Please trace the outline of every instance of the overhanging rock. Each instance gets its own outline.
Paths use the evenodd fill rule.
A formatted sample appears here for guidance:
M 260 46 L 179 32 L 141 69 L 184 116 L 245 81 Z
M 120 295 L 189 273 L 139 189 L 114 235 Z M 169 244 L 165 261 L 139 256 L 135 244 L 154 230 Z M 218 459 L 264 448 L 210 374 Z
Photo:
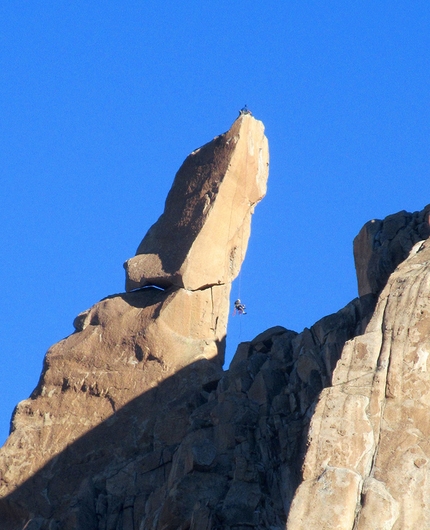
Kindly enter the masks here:
M 241 115 L 234 123 L 230 130 L 189 155 L 178 172 L 167 198 L 164 212 L 159 219 L 150 229 L 138 247 L 136 256 L 125 263 L 127 292 L 150 284 L 164 287 L 177 286 L 192 291 L 210 286 L 231 283 L 238 274 L 246 252 L 250 231 L 251 216 L 255 206 L 265 195 L 268 172 L 268 143 L 264 133 L 264 125 L 249 115 Z

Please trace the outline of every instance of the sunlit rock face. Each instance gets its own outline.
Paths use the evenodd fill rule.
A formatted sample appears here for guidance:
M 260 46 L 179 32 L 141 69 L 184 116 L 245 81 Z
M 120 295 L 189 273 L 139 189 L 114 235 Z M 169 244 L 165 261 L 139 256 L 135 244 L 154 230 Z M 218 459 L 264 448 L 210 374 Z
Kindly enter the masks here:
M 429 425 L 430 275 L 429 206 L 414 214 L 404 212 L 365 225 L 355 240 L 354 249 L 361 296 L 299 333 L 278 325 L 239 345 L 228 372 L 222 369 L 230 284 L 238 271 L 246 249 L 251 212 L 264 193 L 267 174 L 267 146 L 261 123 L 243 114 L 228 132 L 190 155 L 177 175 L 163 214 L 139 246 L 137 255 L 126 263 L 128 292 L 106 298 L 74 319 L 76 332 L 49 349 L 39 383 L 30 399 L 18 404 L 12 421 L 13 431 L 0 452 L 0 526 L 2 530 L 276 530 L 406 530 L 430 528 L 430 429 Z
M 409 256 L 391 275 L 379 298 L 375 312 L 364 334 L 347 343 L 333 375 L 333 386 L 324 390 L 312 418 L 309 435 L 309 445 L 303 467 L 303 480 L 294 498 L 288 521 L 288 530 L 310 529 L 369 530 L 376 528 L 391 530 L 410 530 L 430 527 L 430 362 L 428 358 L 430 350 L 430 240 L 415 244 Z
M 241 115 L 229 131 L 190 154 L 178 172 L 167 198 L 164 212 L 159 219 L 150 229 L 138 248 L 136 256 L 126 262 L 127 279 L 126 286 L 127 291 L 147 285 L 176 286 L 195 291 L 213 285 L 228 284 L 236 277 L 240 269 L 248 244 L 251 217 L 255 206 L 265 195 L 268 170 L 268 145 L 262 124 L 249 115 Z

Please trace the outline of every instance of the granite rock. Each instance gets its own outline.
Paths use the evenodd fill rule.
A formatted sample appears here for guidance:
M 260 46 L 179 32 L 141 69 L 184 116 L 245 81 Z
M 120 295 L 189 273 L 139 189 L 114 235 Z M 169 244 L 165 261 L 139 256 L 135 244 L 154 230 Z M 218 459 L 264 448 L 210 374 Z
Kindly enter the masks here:
M 152 284 L 165 287 L 173 285 L 194 291 L 208 286 L 231 283 L 239 271 L 247 249 L 252 214 L 256 204 L 265 196 L 269 162 L 268 147 L 263 124 L 248 114 L 242 114 L 234 123 L 230 130 L 189 155 L 178 172 L 167 198 L 164 212 L 159 219 L 150 229 L 138 247 L 136 255 L 125 263 L 127 279 L 126 291 Z
M 427 205 L 423 210 L 412 213 L 402 211 L 388 216 L 383 220 L 374 219 L 365 224 L 354 240 L 354 256 L 357 275 L 359 295 L 362 296 L 371 293 L 379 295 L 386 283 L 390 275 L 400 263 L 406 259 L 415 243 L 428 238 L 430 234 L 429 220 L 430 212 L 430 205 Z
M 355 240 L 354 249 L 361 296 L 299 333 L 278 325 L 239 345 L 228 371 L 222 370 L 230 284 L 239 270 L 249 235 L 250 216 L 256 203 L 264 195 L 267 172 L 267 147 L 260 123 L 243 113 L 229 132 L 190 155 L 178 173 L 163 215 L 140 244 L 137 255 L 127 262 L 127 292 L 103 300 L 74 319 L 75 333 L 51 347 L 46 356 L 40 381 L 30 398 L 18 404 L 13 414 L 11 435 L 0 452 L 0 520 L 2 530 L 278 530 L 284 529 L 405 530 L 430 527 L 430 429 L 428 419 L 430 396 L 428 361 L 430 329 L 430 274 L 429 207 L 415 214 L 402 213 L 366 225 Z M 204 267 L 212 252 L 214 267 Z
M 308 441 L 309 445 L 303 467 L 303 479 L 294 498 L 287 525 L 289 530 L 313 528 L 345 530 L 360 529 L 410 530 L 430 527 L 430 425 L 428 421 L 430 402 L 430 379 L 428 361 L 430 346 L 430 240 L 416 243 L 408 257 L 390 277 L 379 298 L 375 312 L 364 334 L 346 343 L 333 375 L 332 386 L 323 390 L 312 418 Z

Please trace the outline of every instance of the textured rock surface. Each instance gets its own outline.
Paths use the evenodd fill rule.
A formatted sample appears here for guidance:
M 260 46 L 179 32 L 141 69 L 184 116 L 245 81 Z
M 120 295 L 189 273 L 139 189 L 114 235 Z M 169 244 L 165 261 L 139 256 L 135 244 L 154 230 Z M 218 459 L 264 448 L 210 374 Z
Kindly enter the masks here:
M 178 172 L 171 190 L 167 198 L 164 212 L 159 219 L 150 229 L 138 248 L 137 255 L 125 263 L 127 275 L 126 291 L 152 284 L 168 287 L 174 285 L 194 290 L 213 285 L 230 283 L 238 274 L 247 248 L 251 218 L 255 206 L 265 194 L 268 171 L 268 145 L 263 125 L 249 114 L 240 116 L 229 131 L 189 155 Z
M 414 241 L 428 237 L 428 207 L 414 215 L 403 212 L 366 225 L 356 239 L 354 247 L 361 293 L 366 293 L 335 314 L 327 316 L 300 334 L 280 326 L 266 330 L 251 341 L 240 344 L 227 373 L 221 369 L 230 282 L 238 272 L 249 232 L 249 221 L 257 196 L 263 194 L 265 140 L 261 124 L 245 114 L 235 123 L 230 131 L 190 156 L 178 174 L 164 213 L 140 245 L 137 256 L 127 262 L 127 289 L 140 289 L 107 298 L 75 318 L 76 333 L 50 348 L 39 383 L 30 399 L 18 404 L 13 417 L 13 432 L 0 452 L 0 529 L 7 530 L 261 530 L 301 529 L 396 530 L 430 528 L 430 443 L 428 354 L 430 350 L 430 241 L 419 242 L 402 264 Z M 212 248 L 218 268 L 204 269 Z M 242 214 L 224 221 L 231 206 Z M 254 174 L 254 186 L 245 175 Z M 148 285 L 167 287 L 164 291 Z M 188 174 L 190 187 L 183 182 Z
M 85 468 L 101 471 L 106 465 L 116 469 L 136 456 L 163 447 L 168 452 L 160 458 L 169 460 L 169 454 L 182 438 L 188 410 L 199 404 L 195 389 L 221 378 L 231 282 L 239 270 L 245 254 L 250 230 L 251 215 L 257 202 L 264 196 L 268 171 L 268 151 L 263 124 L 249 115 L 242 115 L 234 123 L 231 129 L 188 157 L 178 174 L 166 203 L 165 212 L 139 247 L 141 254 L 128 267 L 143 274 L 137 282 L 127 279 L 128 289 L 154 284 L 167 288 L 163 290 L 150 287 L 134 292 L 109 297 L 75 318 L 76 333 L 53 346 L 47 353 L 40 381 L 31 398 L 19 404 L 14 412 L 11 435 L 0 453 L 0 493 L 3 497 L 14 491 L 1 506 L 4 521 L 13 521 L 14 512 L 20 521 L 41 518 L 52 526 L 58 518 L 61 528 L 76 528 L 92 528 L 93 522 L 85 520 L 89 493 L 86 488 L 99 488 Z M 176 414 L 167 414 L 178 395 L 183 399 Z M 187 392 L 193 394 L 188 405 Z M 192 274 L 199 280 L 193 283 Z
M 106 406 L 106 419 L 80 437 L 70 417 L 74 413 L 72 405 L 56 431 L 43 429 L 43 421 L 60 423 L 60 418 L 45 415 L 50 401 L 58 399 L 45 377 L 45 410 L 39 396 L 37 418 L 25 416 L 29 428 L 46 434 L 45 448 L 62 437 L 70 440 L 63 451 L 46 464 L 0 502 L 0 520 L 5 521 L 4 530 L 19 530 L 30 518 L 37 529 L 127 530 L 142 529 L 208 529 L 284 528 L 291 499 L 300 480 L 300 467 L 305 449 L 307 429 L 317 397 L 322 388 L 330 384 L 332 372 L 345 341 L 361 332 L 373 310 L 373 296 L 353 301 L 336 314 L 328 316 L 299 334 L 279 326 L 266 331 L 251 341 L 240 345 L 228 372 L 222 374 L 213 363 L 203 359 L 186 366 L 170 377 L 154 380 L 152 388 L 122 406 L 113 414 L 108 410 L 115 395 L 94 397 L 101 405 L 91 407 L 90 400 L 97 391 L 96 382 L 83 392 L 79 378 L 77 386 L 70 380 L 63 387 L 62 399 L 71 404 L 82 394 L 81 399 L 87 399 L 85 417 L 80 417 L 78 422 L 87 422 Z M 2 466 L 14 465 L 25 470 L 27 456 L 36 450 L 30 436 L 8 440 L 32 449 L 11 454 L 7 446 L 3 451 Z M 149 364 L 159 365 L 156 359 L 147 359 L 134 367 L 124 365 L 123 370 L 130 370 L 130 387 L 137 386 Z M 139 296 L 143 293 L 132 293 L 125 296 Z M 111 362 L 118 356 L 112 352 Z
M 430 234 L 429 223 L 430 205 L 427 205 L 422 211 L 411 213 L 404 211 L 391 215 L 382 220 L 372 220 L 365 224 L 354 241 L 354 256 L 357 275 L 359 295 L 362 296 L 371 293 L 379 295 L 386 283 L 390 275 L 399 264 L 406 259 L 415 243 L 428 238 Z
M 409 257 L 391 276 L 379 299 L 375 313 L 364 334 L 347 343 L 333 376 L 333 386 L 323 391 L 312 420 L 309 436 L 310 443 L 303 468 L 303 482 L 296 493 L 288 521 L 288 530 L 311 528 L 355 530 L 381 529 L 405 530 L 430 527 L 430 376 L 428 360 L 430 349 L 430 240 L 414 245 Z

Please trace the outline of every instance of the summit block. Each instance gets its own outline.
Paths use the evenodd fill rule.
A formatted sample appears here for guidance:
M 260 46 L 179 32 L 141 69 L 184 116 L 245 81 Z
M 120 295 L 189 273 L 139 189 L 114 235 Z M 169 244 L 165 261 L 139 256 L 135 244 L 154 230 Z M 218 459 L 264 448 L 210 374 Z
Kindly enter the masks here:
M 262 123 L 249 115 L 241 115 L 234 123 L 230 130 L 190 154 L 179 170 L 166 200 L 164 213 L 150 229 L 138 247 L 136 256 L 125 263 L 126 273 L 126 290 L 130 291 L 148 285 L 167 287 L 172 285 L 195 291 L 209 286 L 231 283 L 238 274 L 246 252 L 250 231 L 251 216 L 256 204 L 265 196 L 269 165 L 268 143 Z

